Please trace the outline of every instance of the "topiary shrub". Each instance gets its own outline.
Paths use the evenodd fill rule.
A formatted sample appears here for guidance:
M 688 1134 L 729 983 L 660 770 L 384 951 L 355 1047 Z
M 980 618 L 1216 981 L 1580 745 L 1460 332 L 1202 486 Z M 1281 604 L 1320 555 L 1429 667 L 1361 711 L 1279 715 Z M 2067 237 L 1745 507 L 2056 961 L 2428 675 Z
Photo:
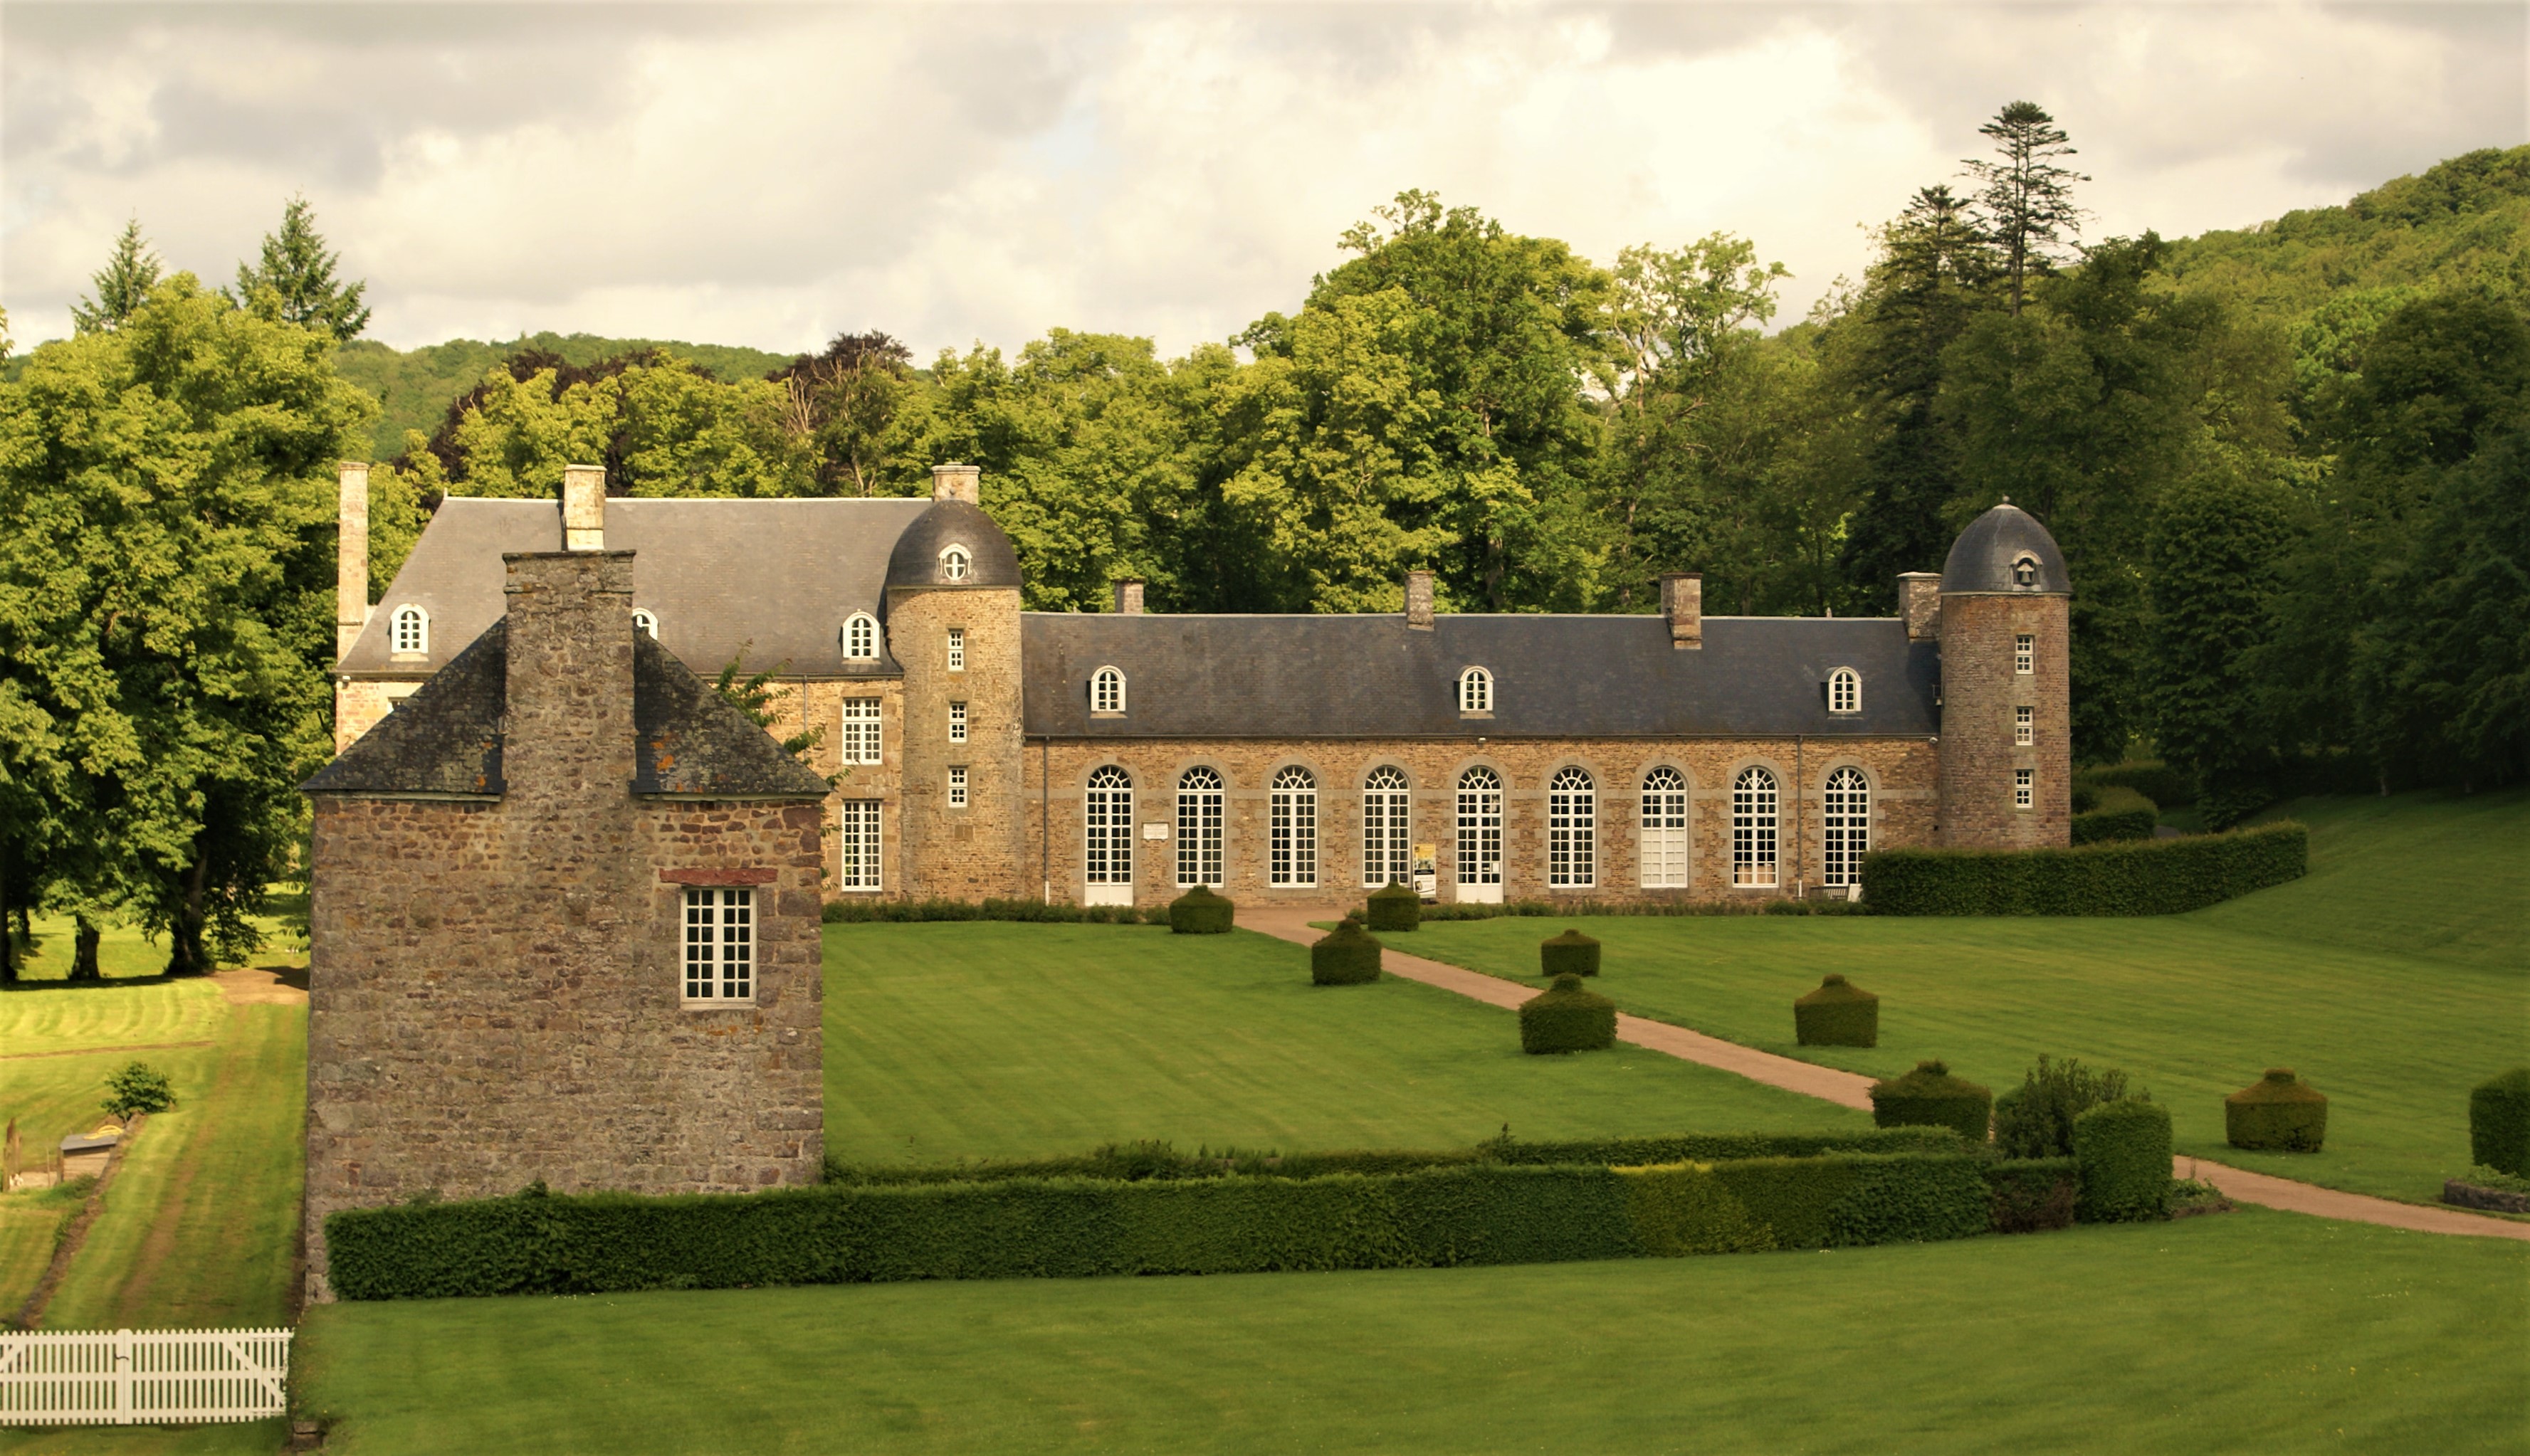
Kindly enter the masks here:
M 1566 975 L 1596 977 L 1600 972 L 1601 943 L 1574 928 L 1542 942 L 1540 945 L 1541 976 L 1550 980 Z
M 1348 918 L 1311 946 L 1312 981 L 1318 985 L 1350 985 L 1374 982 L 1380 977 L 1382 945 L 1355 921 Z
M 2140 1099 L 2124 1099 L 2097 1105 L 2075 1117 L 2073 1133 L 2074 1155 L 2078 1175 L 2077 1216 L 2087 1222 L 2154 1220 L 2167 1215 L 2172 1184 L 2172 1129 L 2168 1108 Z
M 2126 1076 L 2117 1069 L 2095 1072 L 2073 1057 L 2058 1062 L 2042 1053 L 2020 1087 L 2008 1090 L 1997 1098 L 1994 1108 L 1995 1144 L 2008 1159 L 2036 1159 L 2070 1157 L 2073 1119 L 2090 1107 L 2126 1097 Z
M 1520 1005 L 1519 1018 L 1522 1051 L 1536 1054 L 1608 1049 L 1614 1045 L 1618 1013 L 1614 1001 L 1583 989 L 1578 975 L 1559 975 L 1550 989 Z
M 2323 1094 L 2299 1082 L 2289 1068 L 2270 1068 L 2260 1082 L 2226 1097 L 2227 1139 L 2232 1147 L 2256 1151 L 2319 1152 L 2325 1139 L 2328 1100 Z
M 1987 1141 L 1993 1100 L 1989 1089 L 1952 1076 L 1941 1060 L 1927 1060 L 1903 1076 L 1875 1083 L 1870 1090 L 1876 1125 L 1884 1127 L 1918 1125 L 1952 1127 L 1970 1143 L 1981 1145 Z
M 2506 1071 L 2473 1089 L 2470 1095 L 2470 1128 L 2473 1162 L 2517 1177 L 2530 1176 L 2530 1066 Z
M 1401 884 L 1393 882 L 1368 896 L 1366 911 L 1367 928 L 1374 932 L 1411 932 L 1418 928 L 1421 908 L 1420 897 L 1414 890 Z
M 1805 1046 L 1845 1046 L 1867 1048 L 1876 1047 L 1879 997 L 1855 987 L 1841 973 L 1826 974 L 1819 988 L 1797 998 L 1793 1003 L 1797 1044 Z
M 1167 908 L 1168 923 L 1175 934 L 1226 934 L 1234 928 L 1235 902 L 1205 887 L 1197 886 L 1172 901 Z

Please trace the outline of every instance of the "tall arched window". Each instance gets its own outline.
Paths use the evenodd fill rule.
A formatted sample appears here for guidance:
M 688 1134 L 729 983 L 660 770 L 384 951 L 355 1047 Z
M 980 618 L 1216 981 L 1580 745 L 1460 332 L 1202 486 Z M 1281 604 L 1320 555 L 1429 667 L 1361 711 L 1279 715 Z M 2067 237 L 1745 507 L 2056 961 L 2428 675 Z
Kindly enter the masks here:
M 645 608 L 635 608 L 631 615 L 635 629 L 656 641 L 658 634 L 658 620 L 655 613 Z
M 1457 795 L 1455 880 L 1458 901 L 1498 903 L 1502 898 L 1503 869 L 1504 798 L 1502 781 L 1492 770 L 1481 766 L 1468 769 L 1459 777 Z
M 1092 711 L 1098 713 L 1120 714 L 1125 711 L 1126 697 L 1126 677 L 1119 669 L 1110 666 L 1099 668 L 1093 675 L 1090 694 Z
M 1311 888 L 1317 883 L 1317 792 L 1313 774 L 1297 765 L 1281 769 L 1272 779 L 1270 798 L 1270 884 L 1277 887 Z
M 1778 784 L 1774 774 L 1763 768 L 1753 767 L 1743 770 L 1734 780 L 1732 791 L 1732 884 L 1741 887 L 1771 888 L 1777 885 Z
M 943 579 L 953 582 L 964 581 L 969 573 L 971 558 L 967 549 L 961 545 L 953 545 L 944 549 L 939 558 Z
M 847 622 L 843 633 L 845 658 L 859 661 L 875 660 L 878 655 L 876 622 L 867 614 L 853 614 Z
M 1685 888 L 1689 883 L 1689 801 L 1686 781 L 1677 769 L 1663 765 L 1650 771 L 1643 780 L 1640 815 L 1641 833 L 1641 885 L 1645 888 Z
M 1828 687 L 1829 711 L 1835 714 L 1855 714 L 1860 712 L 1860 681 L 1858 674 L 1850 668 L 1839 668 L 1831 674 Z
M 428 650 L 428 616 L 418 605 L 405 604 L 395 609 L 391 619 L 390 637 L 391 652 L 395 654 L 426 654 Z
M 1464 713 L 1491 713 L 1493 706 L 1493 684 L 1490 673 L 1483 668 L 1469 667 L 1462 672 L 1458 684 L 1459 712 Z
M 1183 772 L 1177 789 L 1177 885 L 1182 889 L 1200 885 L 1217 888 L 1224 885 L 1224 835 L 1225 801 L 1224 782 L 1216 770 L 1199 766 Z
M 1549 853 L 1548 882 L 1550 887 L 1586 888 L 1595 884 L 1595 786 L 1590 774 L 1578 768 L 1568 768 L 1558 772 L 1550 782 L 1548 801 Z
M 1827 780 L 1823 808 L 1823 881 L 1830 887 L 1845 887 L 1859 883 L 1860 863 L 1870 847 L 1870 797 L 1867 782 L 1859 769 L 1848 767 L 1836 770 Z
M 1101 887 L 1121 887 L 1125 892 L 1121 902 L 1128 903 L 1132 874 L 1132 785 L 1130 777 L 1121 766 L 1105 765 L 1093 771 L 1087 779 L 1084 811 L 1085 837 L 1084 854 L 1085 879 L 1091 903 L 1119 902 L 1114 894 L 1100 894 Z
M 1363 884 L 1377 888 L 1393 883 L 1413 886 L 1409 786 L 1403 772 L 1393 766 L 1381 766 L 1366 777 L 1363 795 Z

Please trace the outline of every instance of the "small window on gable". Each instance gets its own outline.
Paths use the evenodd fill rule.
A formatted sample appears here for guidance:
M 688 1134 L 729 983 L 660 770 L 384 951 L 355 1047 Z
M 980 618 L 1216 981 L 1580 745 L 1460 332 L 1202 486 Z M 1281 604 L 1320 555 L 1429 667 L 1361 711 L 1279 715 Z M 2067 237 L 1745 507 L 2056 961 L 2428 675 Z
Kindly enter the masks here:
M 1125 711 L 1126 697 L 1126 677 L 1119 669 L 1110 666 L 1101 668 L 1092 675 L 1090 696 L 1092 712 L 1103 714 L 1121 714 Z
M 866 614 L 853 614 L 847 622 L 843 632 L 844 654 L 847 659 L 857 661 L 875 660 L 877 656 L 877 631 L 874 620 Z
M 2039 564 L 2034 556 L 2024 554 L 2016 559 L 2011 569 L 2012 584 L 2017 588 L 2034 588 L 2039 583 Z
M 658 620 L 656 615 L 648 609 L 635 608 L 631 616 L 636 630 L 648 636 L 655 641 L 658 636 Z
M 940 556 L 941 570 L 944 579 L 953 582 L 963 581 L 970 574 L 971 557 L 967 549 L 960 545 L 953 545 L 944 549 Z
M 392 654 L 426 654 L 428 650 L 428 616 L 418 605 L 406 604 L 398 607 L 391 617 L 390 645 Z
M 1458 684 L 1458 709 L 1463 714 L 1490 713 L 1493 708 L 1492 678 L 1488 671 L 1479 667 L 1469 667 L 1462 672 Z
M 1850 668 L 1840 668 L 1832 674 L 1828 686 L 1829 712 L 1837 714 L 1857 714 L 1860 710 L 1860 682 L 1858 674 Z

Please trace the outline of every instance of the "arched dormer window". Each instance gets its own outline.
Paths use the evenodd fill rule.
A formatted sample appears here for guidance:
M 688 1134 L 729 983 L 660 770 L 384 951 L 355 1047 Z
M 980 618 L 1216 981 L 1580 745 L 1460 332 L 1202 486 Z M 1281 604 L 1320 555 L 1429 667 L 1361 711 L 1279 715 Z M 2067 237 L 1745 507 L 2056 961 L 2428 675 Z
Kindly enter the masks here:
M 635 630 L 646 635 L 655 641 L 658 636 L 658 620 L 655 613 L 645 608 L 635 608 L 631 615 Z
M 1458 709 L 1463 714 L 1490 713 L 1493 708 L 1493 680 L 1489 671 L 1479 667 L 1469 667 L 1462 672 L 1458 680 Z
M 971 565 L 971 553 L 962 545 L 951 545 L 943 550 L 939 557 L 943 578 L 952 582 L 963 581 L 969 575 Z
M 2024 553 L 2015 560 L 2011 568 L 2011 580 L 2015 588 L 2035 588 L 2039 583 L 2039 564 L 2035 556 Z
M 1831 675 L 1828 685 L 1828 706 L 1831 713 L 1840 715 L 1856 714 L 1860 712 L 1860 681 L 1858 674 L 1850 668 L 1838 668 Z
M 859 661 L 875 660 L 877 656 L 877 629 L 874 620 L 866 614 L 855 613 L 848 620 L 842 634 L 845 658 Z
M 1123 714 L 1126 703 L 1126 680 L 1122 671 L 1112 666 L 1098 669 L 1091 680 L 1090 700 L 1093 713 L 1108 714 Z
M 395 655 L 426 655 L 428 651 L 429 625 L 427 613 L 417 605 L 406 604 L 397 607 L 391 617 L 390 633 L 391 653 Z

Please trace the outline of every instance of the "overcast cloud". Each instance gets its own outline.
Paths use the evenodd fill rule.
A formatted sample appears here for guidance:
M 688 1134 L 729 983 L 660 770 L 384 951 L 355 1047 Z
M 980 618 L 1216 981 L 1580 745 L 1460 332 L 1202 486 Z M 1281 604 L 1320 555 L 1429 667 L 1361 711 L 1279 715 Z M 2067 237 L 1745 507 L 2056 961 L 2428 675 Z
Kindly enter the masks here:
M 979 341 L 1014 348 L 1055 326 L 1152 335 L 1172 354 L 1299 300 L 1312 274 L 1341 261 L 1336 236 L 1402 188 L 1422 187 L 1610 262 L 1621 245 L 1733 231 L 1791 267 L 1788 318 L 1868 259 L 1864 232 L 1982 146 L 1974 128 L 2010 98 L 2045 104 L 2080 146 L 2095 236 L 2236 227 L 2345 195 L 2463 150 L 2530 139 L 2530 40 L 2521 4 L 1135 6 L 545 5 L 130 6 L 9 2 L 0 24 L 0 297 L 21 345 L 68 332 L 68 311 L 127 217 L 137 216 L 169 263 L 224 282 L 300 190 L 376 308 L 369 335 L 398 346 L 550 329 L 811 350 L 837 330 L 886 329 L 927 352 Z

